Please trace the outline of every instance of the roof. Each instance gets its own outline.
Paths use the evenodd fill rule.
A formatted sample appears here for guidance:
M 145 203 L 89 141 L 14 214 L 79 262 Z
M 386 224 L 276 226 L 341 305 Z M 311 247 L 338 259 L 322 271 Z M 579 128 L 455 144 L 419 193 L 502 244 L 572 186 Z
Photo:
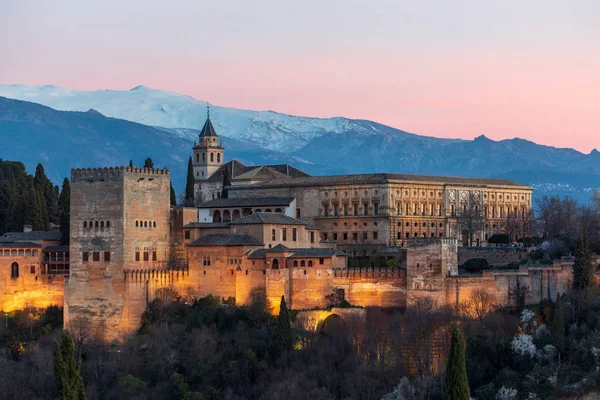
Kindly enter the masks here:
M 335 256 L 347 256 L 347 254 L 343 252 L 334 249 L 328 248 L 301 248 L 291 249 L 284 246 L 285 251 L 294 252 L 289 258 L 325 258 Z M 266 258 L 267 253 L 270 251 L 277 251 L 276 247 L 272 249 L 258 249 L 251 253 L 248 257 L 250 259 L 257 259 Z
M 43 240 L 50 241 L 61 241 L 62 237 L 62 233 L 54 231 L 33 231 L 29 232 L 9 232 L 0 237 L 0 242 L 18 242 L 39 241 Z
M 41 245 L 36 243 L 26 242 L 0 242 L 0 248 L 5 249 L 10 249 L 14 248 L 18 249 L 25 248 L 41 248 Z
M 268 251 L 290 251 L 291 249 L 282 244 L 278 244 L 272 248 L 268 249 Z
M 409 183 L 422 183 L 450 185 L 500 186 L 507 186 L 531 189 L 529 186 L 513 181 L 502 179 L 437 176 L 402 174 L 378 173 L 374 174 L 362 174 L 319 176 L 311 176 L 275 179 L 259 184 L 248 186 L 239 187 L 241 189 L 262 189 L 272 187 L 326 186 L 337 184 L 379 184 L 404 182 Z M 239 188 L 234 186 L 229 189 L 233 190 Z
M 219 136 L 217 135 L 209 117 L 207 117 L 206 121 L 203 127 L 199 136 L 200 137 L 215 137 Z
M 256 166 L 247 166 L 239 161 L 237 160 L 232 160 L 224 164 L 211 175 L 207 181 L 218 182 L 223 182 L 223 174 L 227 173 L 232 181 L 234 180 L 253 179 L 281 179 L 287 177 L 294 178 L 309 177 L 310 175 L 288 164 L 279 164 Z
M 69 247 L 68 245 L 65 245 L 61 246 L 48 246 L 43 249 L 44 252 L 62 252 L 69 251 Z
M 220 198 L 208 201 L 198 206 L 198 208 L 217 208 L 240 207 L 255 207 L 278 206 L 288 206 L 296 197 L 267 197 L 265 198 Z
M 257 212 L 237 220 L 230 223 L 233 225 L 262 224 L 292 225 L 306 225 L 306 223 L 302 221 L 285 215 L 281 213 L 263 212 Z
M 187 246 L 260 246 L 264 245 L 260 241 L 253 237 L 249 235 L 243 234 L 210 234 L 202 237 Z
M 230 227 L 230 222 L 193 222 L 183 225 L 183 228 L 226 228 Z

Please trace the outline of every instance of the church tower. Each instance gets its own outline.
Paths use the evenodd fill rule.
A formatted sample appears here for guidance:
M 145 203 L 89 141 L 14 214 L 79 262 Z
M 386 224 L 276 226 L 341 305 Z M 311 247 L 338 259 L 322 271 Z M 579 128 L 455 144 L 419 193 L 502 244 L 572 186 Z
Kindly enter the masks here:
M 203 183 L 209 179 L 223 164 L 224 150 L 220 142 L 210 119 L 210 109 L 207 103 L 207 119 L 199 135 L 199 143 L 193 147 L 193 166 L 195 182 L 195 194 L 201 192 Z

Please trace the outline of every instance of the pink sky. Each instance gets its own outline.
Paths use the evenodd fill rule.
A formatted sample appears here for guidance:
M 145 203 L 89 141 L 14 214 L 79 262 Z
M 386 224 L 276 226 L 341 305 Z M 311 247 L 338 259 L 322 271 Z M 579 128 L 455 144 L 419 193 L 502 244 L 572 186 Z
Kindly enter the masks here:
M 471 139 L 483 133 L 494 140 L 519 137 L 558 147 L 573 147 L 586 153 L 600 146 L 600 4 L 597 0 L 504 2 L 467 0 L 407 2 L 382 0 L 375 2 L 348 0 L 289 2 L 273 1 L 105 1 L 101 2 L 23 0 L 0 3 L 0 83 L 51 84 L 86 90 L 107 89 L 128 89 L 140 85 L 186 94 L 218 105 L 320 117 L 341 116 L 368 119 L 418 134 Z

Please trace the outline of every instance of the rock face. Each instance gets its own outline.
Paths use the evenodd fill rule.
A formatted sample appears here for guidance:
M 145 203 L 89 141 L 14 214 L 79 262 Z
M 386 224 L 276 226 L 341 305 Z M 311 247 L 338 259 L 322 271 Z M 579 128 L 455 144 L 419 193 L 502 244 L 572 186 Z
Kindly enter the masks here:
M 70 247 L 71 269 L 70 277 L 65 281 L 65 327 L 72 330 L 82 329 L 108 340 L 124 337 L 139 327 L 141 315 L 145 309 L 148 280 L 140 285 L 127 285 L 126 271 L 144 271 L 152 276 L 167 268 L 169 244 L 169 195 L 170 173 L 166 170 L 118 167 L 114 168 L 73 170 L 71 176 L 71 228 Z

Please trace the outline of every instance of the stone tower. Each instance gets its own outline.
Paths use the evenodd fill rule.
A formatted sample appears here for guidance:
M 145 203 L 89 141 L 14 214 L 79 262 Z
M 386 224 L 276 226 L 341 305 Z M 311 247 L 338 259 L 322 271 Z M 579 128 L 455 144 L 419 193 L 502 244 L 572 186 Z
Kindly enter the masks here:
M 199 136 L 199 143 L 193 147 L 193 164 L 195 183 L 195 194 L 200 193 L 202 183 L 215 173 L 223 164 L 224 150 L 219 140 L 211 121 L 209 112 L 207 112 L 207 118 Z M 196 202 L 200 202 L 198 198 Z
M 439 306 L 444 305 L 446 301 L 446 295 L 447 277 L 458 275 L 458 254 L 457 240 L 453 238 L 427 239 L 422 238 L 416 238 L 408 240 L 406 273 L 407 279 L 406 290 L 407 288 L 407 307 L 413 306 L 420 300 L 427 298 L 431 299 Z
M 70 263 L 70 277 L 65 282 L 65 302 L 64 317 L 65 329 L 74 330 L 84 328 L 90 333 L 107 340 L 123 337 L 139 328 L 142 314 L 146 307 L 147 290 L 142 285 L 138 287 L 128 284 L 126 271 L 135 271 L 139 273 L 160 271 L 168 268 L 169 239 L 170 173 L 166 170 L 126 167 L 78 169 L 71 170 Z

